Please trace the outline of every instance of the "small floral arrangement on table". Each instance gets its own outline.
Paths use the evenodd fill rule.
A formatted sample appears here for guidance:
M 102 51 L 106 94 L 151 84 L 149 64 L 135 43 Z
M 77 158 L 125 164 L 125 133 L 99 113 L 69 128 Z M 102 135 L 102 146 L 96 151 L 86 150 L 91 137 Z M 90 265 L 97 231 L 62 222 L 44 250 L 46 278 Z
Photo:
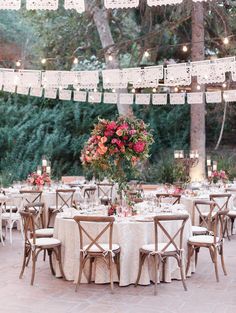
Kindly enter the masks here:
M 33 186 L 39 186 L 37 187 L 43 186 L 47 184 L 50 185 L 51 181 L 51 180 L 48 174 L 47 173 L 43 173 L 42 175 L 40 175 L 34 172 L 30 174 L 29 175 L 27 179 L 27 182 Z
M 208 177 L 210 182 L 216 183 L 220 181 L 223 181 L 221 182 L 226 183 L 228 180 L 228 176 L 224 170 L 216 171 L 218 170 L 214 171 L 213 171 L 211 175 L 211 176 Z
M 105 175 L 110 179 L 118 183 L 120 190 L 125 188 L 125 182 L 127 182 L 127 176 L 134 168 L 138 161 L 146 160 L 149 156 L 149 151 L 150 147 L 153 142 L 153 136 L 148 130 L 148 126 L 141 120 L 134 117 L 119 117 L 116 121 L 112 121 L 103 119 L 100 119 L 97 125 L 95 125 L 90 137 L 82 150 L 81 159 L 83 166 L 93 171 L 95 175 L 98 174 Z

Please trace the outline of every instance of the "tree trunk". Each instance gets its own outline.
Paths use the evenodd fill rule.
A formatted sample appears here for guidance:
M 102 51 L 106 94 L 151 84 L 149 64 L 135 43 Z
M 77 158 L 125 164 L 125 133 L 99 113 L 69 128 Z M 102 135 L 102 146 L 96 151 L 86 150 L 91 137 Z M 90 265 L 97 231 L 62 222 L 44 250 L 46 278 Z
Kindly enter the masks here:
M 107 12 L 104 8 L 99 8 L 98 6 L 94 5 L 93 4 L 92 9 L 93 19 L 97 29 L 103 49 L 105 49 L 105 54 L 106 68 L 108 69 L 112 69 L 119 68 L 118 51 L 113 47 L 114 43 L 114 41 L 111 32 L 108 19 Z M 117 108 L 118 106 L 118 111 L 120 115 L 131 115 L 132 111 L 130 105 L 126 104 L 121 104 L 118 99 Z M 119 90 L 118 93 L 121 92 L 127 92 L 127 90 Z
M 191 142 L 191 150 L 198 150 L 199 154 L 199 162 L 196 167 L 191 168 L 190 173 L 191 180 L 201 180 L 205 178 L 205 157 L 206 153 L 205 144 L 206 140 L 205 127 L 205 98 L 202 104 L 191 104 L 191 132 L 190 136 Z M 192 2 L 192 49 L 191 53 L 192 61 L 197 61 L 204 60 L 205 53 L 204 52 L 204 8 L 202 2 Z M 192 83 L 192 92 L 198 91 L 196 78 L 193 78 Z M 200 91 L 204 92 L 205 88 L 206 87 L 202 86 Z

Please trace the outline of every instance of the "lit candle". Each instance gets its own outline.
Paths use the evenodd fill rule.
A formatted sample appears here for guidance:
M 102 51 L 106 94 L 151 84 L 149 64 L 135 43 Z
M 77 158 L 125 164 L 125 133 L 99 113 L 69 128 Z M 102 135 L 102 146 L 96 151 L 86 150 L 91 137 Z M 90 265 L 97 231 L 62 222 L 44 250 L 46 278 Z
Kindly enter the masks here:
M 51 168 L 52 167 L 48 166 L 46 168 L 46 173 L 50 175 L 51 173 Z
M 195 157 L 195 152 L 192 150 L 191 150 L 189 155 L 190 159 L 196 158 Z
M 42 166 L 46 167 L 47 165 L 47 161 L 44 157 L 42 160 Z
M 184 152 L 185 151 L 181 150 L 179 152 L 179 158 L 184 158 Z
M 213 161 L 213 171 L 217 171 L 217 161 Z
M 212 176 L 212 172 L 209 168 L 208 173 L 208 177 L 211 177 Z
M 210 156 L 207 156 L 207 166 L 211 166 L 211 160 Z
M 179 158 L 179 152 L 180 151 L 176 150 L 174 152 L 174 158 L 177 159 Z
M 199 158 L 199 154 L 197 149 L 195 152 L 195 158 L 198 159 Z

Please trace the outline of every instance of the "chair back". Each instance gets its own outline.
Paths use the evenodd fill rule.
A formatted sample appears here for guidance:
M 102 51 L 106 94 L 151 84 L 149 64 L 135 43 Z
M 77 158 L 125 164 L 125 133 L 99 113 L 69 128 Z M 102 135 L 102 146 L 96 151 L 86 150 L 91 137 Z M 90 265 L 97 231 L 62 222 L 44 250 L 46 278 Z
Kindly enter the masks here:
M 94 199 L 96 190 L 97 189 L 94 185 L 94 187 L 88 187 L 84 189 L 84 198 L 86 198 L 90 200 Z
M 210 194 L 210 200 L 216 202 L 214 203 L 218 206 L 219 210 L 227 210 L 228 208 L 229 198 L 230 200 L 231 194 L 227 193 L 223 193 L 221 194 Z
M 34 217 L 33 213 L 30 212 L 25 210 L 26 211 L 21 211 L 20 213 L 22 220 L 23 227 L 25 240 L 25 243 L 31 245 L 30 239 L 33 240 L 33 244 L 35 244 L 35 238 L 36 240 L 35 231 L 35 226 Z
M 212 230 L 213 228 L 212 235 L 214 235 L 214 244 L 215 244 L 220 241 L 223 242 L 225 229 L 227 214 L 228 214 L 229 210 L 219 210 L 216 214 L 213 221 L 213 225 Z
M 205 227 L 209 230 L 210 230 L 212 225 L 213 215 L 215 211 L 215 208 L 218 212 L 218 208 L 215 202 L 214 201 L 206 200 L 195 200 L 193 204 L 192 223 L 192 225 L 196 225 L 196 216 L 197 214 L 199 218 L 198 221 L 197 226 Z M 208 214 L 203 214 L 206 213 Z
M 20 194 L 22 194 L 24 204 L 30 203 L 32 204 L 37 202 L 41 202 L 42 196 L 42 191 L 30 190 L 20 190 Z
M 113 193 L 113 191 L 114 183 L 97 183 L 98 193 L 98 197 L 108 197 L 106 198 L 112 199 Z
M 45 204 L 42 202 L 36 202 L 32 203 L 27 203 L 24 207 L 22 211 L 19 212 L 26 212 L 31 213 L 34 220 L 34 227 L 37 229 L 44 228 L 45 226 Z
M 62 211 L 64 207 L 72 207 L 73 205 L 75 190 L 76 189 L 57 189 L 56 192 L 56 208 L 58 211 Z
M 168 247 L 172 244 L 177 252 L 178 252 L 182 249 L 183 243 L 183 234 L 184 228 L 186 223 L 189 218 L 189 214 L 178 214 L 174 215 L 170 214 L 172 215 L 158 215 L 154 217 L 155 240 L 155 251 L 160 251 L 158 252 L 164 253 L 168 251 Z M 167 227 L 171 225 L 170 224 L 169 222 L 176 223 L 177 227 L 175 227 L 175 231 L 174 234 L 172 233 L 173 229 L 172 227 Z M 164 247 L 159 248 L 159 243 L 163 243 L 164 242 L 165 243 Z M 165 240 L 162 239 L 163 235 L 164 235 Z
M 88 245 L 85 251 L 83 252 L 87 252 L 96 245 L 96 247 L 99 253 L 104 253 L 105 251 L 99 243 L 100 239 L 104 239 L 104 236 L 107 236 L 109 248 L 109 250 L 112 250 L 112 241 L 113 229 L 114 217 L 92 216 L 75 216 L 74 219 L 77 223 L 79 228 L 80 238 L 80 247 L 82 250 L 84 246 L 85 236 L 86 238 L 86 242 L 88 242 Z M 100 231 L 99 230 L 95 236 L 88 231 L 88 223 L 101 224 L 104 226 Z
M 180 202 L 181 195 L 174 194 L 162 193 L 158 193 L 156 194 L 157 200 L 159 204 L 165 202 L 163 203 L 168 203 L 173 205 L 175 204 L 179 204 Z

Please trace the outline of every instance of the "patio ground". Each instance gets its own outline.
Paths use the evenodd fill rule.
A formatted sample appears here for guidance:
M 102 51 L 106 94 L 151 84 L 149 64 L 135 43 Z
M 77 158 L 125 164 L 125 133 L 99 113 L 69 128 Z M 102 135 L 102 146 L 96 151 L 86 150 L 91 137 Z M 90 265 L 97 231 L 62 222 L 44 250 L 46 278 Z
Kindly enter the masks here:
M 200 251 L 198 267 L 196 273 L 192 277 L 187 279 L 188 292 L 184 292 L 181 282 L 177 281 L 170 283 L 162 283 L 158 285 L 158 295 L 153 297 L 153 286 L 138 287 L 134 289 L 134 286 L 122 287 L 115 286 L 115 292 L 112 296 L 110 292 L 109 285 L 92 285 L 83 284 L 76 294 L 74 290 L 75 286 L 72 282 L 65 281 L 55 278 L 50 274 L 48 262 L 43 262 L 40 256 L 37 264 L 35 284 L 32 288 L 30 285 L 30 269 L 27 269 L 22 280 L 18 278 L 20 270 L 22 258 L 22 242 L 19 233 L 16 231 L 14 235 L 14 239 L 12 247 L 7 241 L 5 248 L 0 245 L 0 254 L 1 258 L 0 267 L 0 313 L 43 313 L 76 313 L 99 313 L 103 312 L 110 313 L 138 313 L 142 312 L 149 313 L 155 312 L 166 313 L 214 313 L 231 313 L 236 312 L 236 235 L 232 237 L 230 243 L 226 238 L 225 243 L 225 256 L 228 276 L 224 276 L 220 268 L 220 282 L 216 284 L 213 268 L 208 251 L 204 250 Z

